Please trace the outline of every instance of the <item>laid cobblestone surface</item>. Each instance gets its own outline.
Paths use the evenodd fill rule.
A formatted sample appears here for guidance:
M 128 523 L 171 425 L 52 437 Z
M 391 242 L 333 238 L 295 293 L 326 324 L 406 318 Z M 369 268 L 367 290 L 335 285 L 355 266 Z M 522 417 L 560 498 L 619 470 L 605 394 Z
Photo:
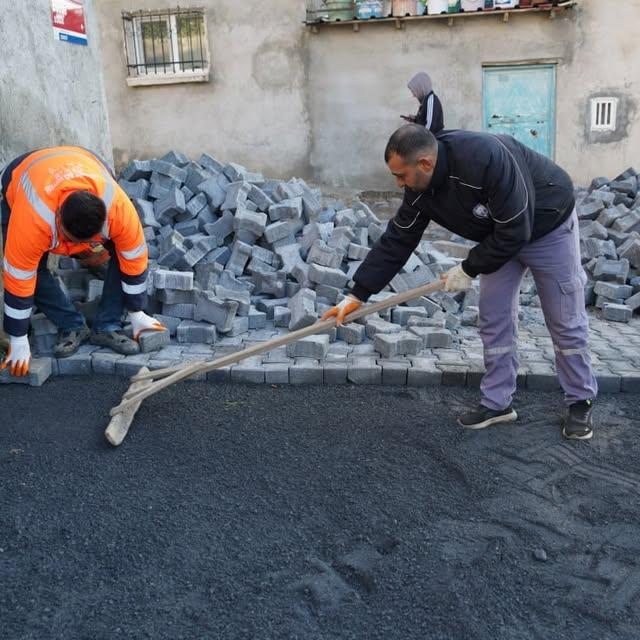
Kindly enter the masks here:
M 332 337 L 306 339 L 301 348 L 281 347 L 223 369 L 199 375 L 194 378 L 211 382 L 231 382 L 262 384 L 355 384 L 427 386 L 442 385 L 478 387 L 484 370 L 481 339 L 476 327 L 459 327 L 449 348 L 424 348 L 414 353 L 385 358 L 374 348 L 374 341 L 362 333 L 363 343 L 354 344 Z M 251 331 L 242 336 L 222 338 L 215 344 L 181 344 L 172 339 L 171 343 L 157 351 L 125 357 L 104 349 L 84 345 L 76 355 L 66 359 L 36 358 L 37 374 L 33 379 L 32 384 L 43 384 L 50 366 L 52 375 L 111 375 L 130 378 L 144 365 L 153 370 L 201 360 L 211 360 L 269 340 L 288 331 L 268 321 L 263 329 Z M 627 325 L 605 321 L 599 312 L 590 312 L 590 345 L 592 361 L 601 392 L 640 392 L 640 318 L 634 317 Z M 555 370 L 553 346 L 539 309 L 528 308 L 519 329 L 518 353 L 520 361 L 518 383 L 519 388 L 550 391 L 559 389 Z M 8 383 L 14 380 L 4 371 L 0 377 L 0 383 Z M 308 357 L 325 353 L 324 357 Z

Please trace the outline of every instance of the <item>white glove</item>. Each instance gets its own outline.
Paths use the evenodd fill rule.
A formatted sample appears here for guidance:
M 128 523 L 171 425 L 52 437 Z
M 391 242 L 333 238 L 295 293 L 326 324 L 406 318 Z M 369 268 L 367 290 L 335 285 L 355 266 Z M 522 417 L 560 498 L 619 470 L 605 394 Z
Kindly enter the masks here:
M 449 270 L 441 276 L 444 281 L 444 290 L 448 292 L 462 291 L 471 287 L 472 282 L 472 278 L 466 274 L 461 265 L 459 264 Z
M 129 312 L 129 317 L 132 327 L 134 340 L 137 340 L 141 332 L 149 330 L 158 331 L 162 331 L 166 329 L 162 324 L 150 316 L 141 311 Z
M 30 344 L 27 335 L 18 337 L 10 336 L 10 344 L 9 351 L 5 359 L 0 366 L 0 369 L 4 369 L 9 368 L 11 375 L 19 377 L 28 375 L 31 356 Z
M 338 304 L 323 314 L 321 320 L 326 320 L 332 317 L 336 317 L 336 325 L 340 326 L 348 315 L 359 308 L 363 304 L 362 301 L 351 294 L 349 294 Z

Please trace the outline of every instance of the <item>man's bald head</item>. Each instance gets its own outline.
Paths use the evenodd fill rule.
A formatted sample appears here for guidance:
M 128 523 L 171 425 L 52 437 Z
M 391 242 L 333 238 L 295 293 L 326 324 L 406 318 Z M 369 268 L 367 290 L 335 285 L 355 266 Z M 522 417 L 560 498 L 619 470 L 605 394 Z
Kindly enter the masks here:
M 385 161 L 396 178 L 399 187 L 406 187 L 419 192 L 426 191 L 430 184 L 437 159 L 438 151 L 438 146 L 436 138 L 429 130 L 422 126 L 414 124 L 407 124 L 396 130 L 389 139 L 385 151 Z

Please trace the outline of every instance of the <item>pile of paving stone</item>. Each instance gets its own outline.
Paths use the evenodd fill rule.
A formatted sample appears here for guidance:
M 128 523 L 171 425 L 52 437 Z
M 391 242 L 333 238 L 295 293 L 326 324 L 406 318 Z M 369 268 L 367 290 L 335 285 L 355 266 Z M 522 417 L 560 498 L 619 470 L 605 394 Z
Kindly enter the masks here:
M 302 179 L 270 180 L 237 164 L 223 164 L 205 153 L 195 162 L 173 151 L 159 160 L 132 161 L 121 174 L 119 183 L 131 199 L 142 221 L 150 257 L 148 312 L 154 314 L 168 330 L 143 336 L 142 352 L 153 352 L 173 344 L 226 345 L 237 338 L 242 345 L 265 333 L 292 331 L 313 324 L 323 312 L 341 300 L 352 283 L 352 277 L 387 225 L 359 198 L 348 204 L 322 195 Z M 588 189 L 576 189 L 583 264 L 588 275 L 587 303 L 601 309 L 605 320 L 628 322 L 640 303 L 640 200 L 637 174 L 631 168 L 613 180 L 597 177 Z M 452 294 L 442 292 L 419 299 L 290 347 L 286 357 L 323 359 L 331 343 L 367 344 L 384 358 L 413 356 L 430 349 L 451 349 L 479 322 L 477 280 L 470 291 Z M 371 298 L 373 302 L 434 280 L 465 257 L 472 244 L 456 240 L 423 241 L 385 291 Z M 90 318 L 101 293 L 102 282 L 69 258 L 60 260 L 58 275 L 74 301 Z M 33 317 L 34 340 L 39 354 L 50 353 L 57 330 L 41 314 Z M 521 286 L 522 319 L 540 323 L 539 300 L 530 275 Z
M 130 197 L 142 222 L 150 256 L 148 312 L 153 314 L 168 328 L 167 332 L 144 336 L 142 351 L 158 350 L 174 339 L 179 343 L 215 343 L 219 338 L 240 336 L 269 327 L 297 330 L 314 323 L 322 313 L 341 300 L 349 286 L 353 275 L 387 225 L 364 203 L 357 199 L 349 205 L 334 199 L 323 198 L 321 192 L 300 179 L 272 180 L 233 163 L 225 165 L 205 153 L 195 163 L 179 153 L 171 152 L 159 160 L 132 161 L 121 174 L 119 184 Z M 372 339 L 383 356 L 404 355 L 432 347 L 450 347 L 459 326 L 478 324 L 477 289 L 454 295 L 442 293 L 416 300 L 367 321 L 338 329 L 330 338 L 356 345 Z M 469 246 L 447 241 L 422 242 L 385 291 L 372 298 L 372 302 L 432 281 L 467 255 Z M 100 296 L 103 283 L 70 259 L 61 259 L 57 273 L 74 301 L 89 312 Z M 42 317 L 34 317 L 35 339 L 41 353 L 51 349 L 56 329 Z M 304 350 L 304 346 L 291 348 L 292 353 Z
M 577 189 L 577 211 L 580 222 L 580 246 L 583 264 L 589 279 L 586 291 L 587 304 L 600 308 L 606 321 L 629 322 L 634 311 L 640 308 L 640 212 L 639 175 L 631 168 L 612 180 L 605 177 L 595 178 L 588 189 Z

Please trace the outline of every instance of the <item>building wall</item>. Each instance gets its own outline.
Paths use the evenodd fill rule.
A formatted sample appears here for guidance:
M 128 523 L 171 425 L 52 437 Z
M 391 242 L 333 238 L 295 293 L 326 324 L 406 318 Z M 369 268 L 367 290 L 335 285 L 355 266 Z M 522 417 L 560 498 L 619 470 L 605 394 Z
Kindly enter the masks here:
M 480 130 L 482 126 L 482 66 L 491 63 L 553 62 L 557 64 L 556 158 L 580 184 L 597 175 L 613 175 L 638 162 L 636 150 L 640 147 L 640 126 L 637 121 L 640 92 L 640 50 L 635 27 L 640 21 L 640 0 L 626 0 L 607 12 L 598 0 L 579 0 L 579 7 L 552 20 L 547 15 L 513 15 L 507 24 L 497 16 L 457 19 L 451 28 L 442 20 L 417 21 L 398 31 L 392 23 L 366 24 L 356 33 L 349 27 L 323 27 L 314 35 L 303 28 L 305 0 L 274 0 L 268 3 L 235 3 L 230 0 L 193 0 L 192 5 L 206 7 L 213 75 L 209 84 L 127 88 L 120 11 L 177 6 L 175 0 L 156 0 L 142 4 L 137 0 L 100 0 L 99 11 L 109 108 L 116 161 L 121 163 L 134 156 L 151 157 L 174 147 L 195 156 L 204 150 L 273 175 L 300 175 L 331 186 L 385 190 L 393 185 L 381 156 L 388 136 L 400 123 L 399 114 L 415 111 L 417 105 L 405 85 L 417 70 L 428 70 L 444 105 L 446 126 Z M 592 135 L 589 130 L 589 97 L 611 94 L 620 98 L 618 132 Z
M 55 41 L 52 26 L 50 0 L 31 0 L 27 1 L 0 0 L 0 49 L 2 60 L 0 67 L 0 164 L 28 150 L 62 144 L 75 144 L 94 149 L 111 160 L 111 144 L 100 58 L 99 31 L 94 12 L 95 0 L 85 0 L 85 12 L 87 20 L 88 47 Z
M 640 24 L 640 0 L 617 2 L 614 10 L 604 11 L 604 3 L 593 0 L 581 0 L 579 8 L 550 20 L 548 14 L 511 16 L 509 23 L 503 23 L 498 16 L 459 19 L 449 28 L 445 21 L 418 21 L 401 31 L 389 24 L 363 26 L 358 34 L 346 27 L 323 28 L 309 39 L 309 104 L 313 106 L 311 125 L 313 135 L 311 163 L 318 181 L 372 187 L 390 183 L 382 156 L 388 135 L 402 122 L 397 115 L 414 111 L 417 104 L 405 86 L 413 72 L 428 70 L 443 104 L 446 128 L 482 129 L 482 65 L 489 63 L 516 63 L 526 61 L 557 61 L 556 160 L 565 167 L 578 183 L 588 183 L 594 175 L 614 175 L 638 161 L 640 126 L 637 119 L 640 96 L 640 46 L 635 25 Z M 592 135 L 589 130 L 590 97 L 597 95 L 620 96 L 618 133 Z
M 309 174 L 308 152 L 310 144 L 309 118 L 306 89 L 307 84 L 304 18 L 304 1 L 274 0 L 267 3 L 240 3 L 233 0 L 197 0 L 179 3 L 181 7 L 205 7 L 211 62 L 210 82 L 146 87 L 127 87 L 121 12 L 127 10 L 176 8 L 177 0 L 157 0 L 141 2 L 134 0 L 99 0 L 99 16 L 103 40 L 103 55 L 116 164 L 122 164 L 130 158 L 163 155 L 168 149 L 176 149 L 197 157 L 203 151 L 259 169 L 274 175 Z

